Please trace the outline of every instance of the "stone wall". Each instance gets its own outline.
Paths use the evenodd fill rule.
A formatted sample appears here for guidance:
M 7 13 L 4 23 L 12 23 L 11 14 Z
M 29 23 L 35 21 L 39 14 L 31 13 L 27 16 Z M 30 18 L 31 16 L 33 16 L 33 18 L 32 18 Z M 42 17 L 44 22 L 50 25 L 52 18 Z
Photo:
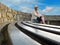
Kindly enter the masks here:
M 8 22 L 19 21 L 26 20 L 30 20 L 31 18 L 31 14 L 20 12 L 12 9 L 8 7 L 0 2 L 0 23 Z

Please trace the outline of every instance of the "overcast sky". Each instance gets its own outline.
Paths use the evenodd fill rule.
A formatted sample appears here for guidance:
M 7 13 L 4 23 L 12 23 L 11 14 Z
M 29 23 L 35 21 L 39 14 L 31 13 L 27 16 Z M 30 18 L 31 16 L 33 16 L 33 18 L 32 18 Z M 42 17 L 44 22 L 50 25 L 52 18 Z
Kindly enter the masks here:
M 37 5 L 39 10 L 42 14 L 49 15 L 60 15 L 60 0 L 0 0 L 0 2 L 1 2 L 11 8 L 19 11 L 31 13 L 33 10 L 35 5 Z

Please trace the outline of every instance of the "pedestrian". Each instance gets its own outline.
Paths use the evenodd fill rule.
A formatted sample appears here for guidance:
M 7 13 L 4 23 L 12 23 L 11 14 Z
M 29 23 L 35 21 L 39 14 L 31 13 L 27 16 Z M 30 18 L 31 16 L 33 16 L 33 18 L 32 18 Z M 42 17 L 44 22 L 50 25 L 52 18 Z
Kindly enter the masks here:
M 38 11 L 38 7 L 37 4 L 34 8 L 34 10 L 32 16 L 32 20 L 35 20 L 36 19 L 38 23 L 46 24 L 45 23 L 45 22 L 43 14 L 42 14 Z

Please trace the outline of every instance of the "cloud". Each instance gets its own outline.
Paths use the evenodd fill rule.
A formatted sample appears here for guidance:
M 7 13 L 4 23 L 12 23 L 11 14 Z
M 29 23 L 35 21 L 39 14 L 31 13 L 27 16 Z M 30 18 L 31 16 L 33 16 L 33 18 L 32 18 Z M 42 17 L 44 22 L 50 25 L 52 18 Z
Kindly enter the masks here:
M 1 2 L 13 4 L 17 4 L 20 3 L 18 4 L 22 3 L 26 3 L 24 2 L 28 3 L 32 3 L 36 1 L 34 0 L 0 0 Z
M 19 5 L 18 6 L 22 4 L 23 5 L 28 5 L 26 4 L 35 5 L 37 4 L 38 5 L 43 5 L 43 3 L 39 2 L 36 1 L 38 0 L 0 0 L 2 2 L 8 6 L 10 7 L 15 5 Z
M 50 7 L 52 5 L 48 6 L 46 5 L 46 3 L 42 3 L 42 0 L 41 1 L 39 0 L 37 1 L 37 0 L 0 0 L 0 2 L 1 2 L 9 7 L 16 10 L 29 13 L 32 12 L 33 9 L 34 7 L 34 5 L 38 5 L 39 9 L 42 12 L 42 14 L 45 14 L 45 15 L 55 15 L 55 14 L 57 15 L 60 14 L 60 7 L 59 8 L 57 8 L 53 6 L 53 7 Z M 44 7 L 47 7 L 44 9 Z M 44 0 L 43 1 L 44 1 Z M 39 1 L 40 1 L 40 2 Z M 43 9 L 43 10 L 42 10 Z
M 17 11 L 18 10 L 20 6 L 24 5 L 22 6 L 28 6 L 29 7 L 33 5 L 36 1 L 37 0 L 0 0 L 0 2 L 1 2 L 11 8 L 15 9 L 15 7 Z M 17 10 L 17 8 L 18 8 L 18 9 Z
M 60 15 L 60 9 L 59 11 L 60 7 L 55 7 L 49 12 L 42 12 L 43 14 L 48 15 Z
M 23 13 L 24 12 L 31 13 L 33 9 L 29 7 L 25 6 L 21 6 L 20 9 Z
M 44 12 L 49 12 L 53 10 L 53 7 L 50 7 L 46 6 L 46 8 L 41 11 Z

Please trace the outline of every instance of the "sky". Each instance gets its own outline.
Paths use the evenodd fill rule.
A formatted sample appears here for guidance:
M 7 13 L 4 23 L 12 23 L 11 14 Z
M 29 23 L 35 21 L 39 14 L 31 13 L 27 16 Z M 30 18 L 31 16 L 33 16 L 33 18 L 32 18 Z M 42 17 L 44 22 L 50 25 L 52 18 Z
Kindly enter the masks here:
M 0 0 L 0 2 L 13 9 L 19 11 L 30 13 L 34 10 L 34 6 L 37 5 L 38 6 L 38 10 L 39 10 L 41 14 L 50 15 L 60 15 L 60 0 Z

